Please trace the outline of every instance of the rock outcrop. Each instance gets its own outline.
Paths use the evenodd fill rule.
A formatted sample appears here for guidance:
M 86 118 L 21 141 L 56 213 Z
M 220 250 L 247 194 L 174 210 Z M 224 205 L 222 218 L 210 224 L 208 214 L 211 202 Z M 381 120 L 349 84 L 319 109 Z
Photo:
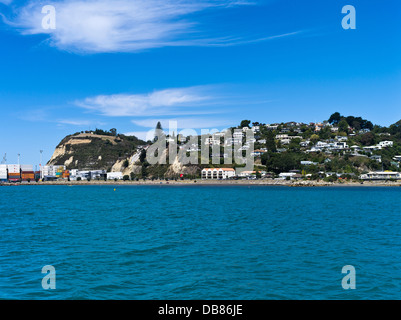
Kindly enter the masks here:
M 76 134 L 65 137 L 56 148 L 51 158 L 47 164 L 50 165 L 64 165 L 69 169 L 101 169 L 111 171 L 123 171 L 128 168 L 123 168 L 125 160 L 129 159 L 138 152 L 138 146 L 146 143 L 133 136 L 118 135 L 114 136 L 110 135 L 102 135 L 90 133 L 76 133 Z

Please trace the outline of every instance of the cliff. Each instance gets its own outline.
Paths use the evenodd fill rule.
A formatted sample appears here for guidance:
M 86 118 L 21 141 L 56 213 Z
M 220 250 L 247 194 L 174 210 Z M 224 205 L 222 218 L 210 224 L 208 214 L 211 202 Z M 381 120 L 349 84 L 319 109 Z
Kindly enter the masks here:
M 59 143 L 47 165 L 64 165 L 69 169 L 100 169 L 109 170 L 118 163 L 124 164 L 125 160 L 129 159 L 138 152 L 138 146 L 145 145 L 145 142 L 133 136 L 117 135 L 106 135 L 91 133 L 75 133 L 77 134 L 67 136 Z
M 106 170 L 109 172 L 121 172 L 125 175 L 139 177 L 178 178 L 180 174 L 195 176 L 201 172 L 199 166 L 193 165 L 185 166 L 180 163 L 177 157 L 172 164 L 158 165 L 150 165 L 145 159 L 141 159 L 141 152 L 145 152 L 147 143 L 133 136 L 117 135 L 105 134 L 87 133 L 77 133 L 66 137 L 59 143 L 47 165 L 65 165 L 68 169 L 91 170 Z

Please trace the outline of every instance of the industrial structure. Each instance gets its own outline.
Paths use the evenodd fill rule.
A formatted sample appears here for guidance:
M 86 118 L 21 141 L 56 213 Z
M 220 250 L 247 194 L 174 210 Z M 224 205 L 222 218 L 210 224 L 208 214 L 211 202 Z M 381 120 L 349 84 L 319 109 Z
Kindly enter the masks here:
M 59 165 L 49 166 L 41 166 L 39 171 L 34 170 L 33 165 L 6 164 L 2 163 L 0 166 L 0 183 L 10 182 L 13 183 L 26 181 L 26 182 L 43 180 L 41 181 L 49 181 L 66 180 L 70 181 L 89 180 L 122 180 L 123 176 L 122 172 L 108 172 L 105 170 L 89 170 L 81 171 L 77 169 L 66 170 L 66 166 Z M 6 157 L 5 155 L 2 162 L 6 162 Z

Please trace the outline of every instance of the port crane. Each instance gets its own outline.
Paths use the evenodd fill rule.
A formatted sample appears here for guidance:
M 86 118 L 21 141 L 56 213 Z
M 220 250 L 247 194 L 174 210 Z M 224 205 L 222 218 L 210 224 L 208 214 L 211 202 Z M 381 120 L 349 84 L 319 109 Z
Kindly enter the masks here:
M 1 164 L 7 164 L 6 152 L 3 157 L 3 161 L 2 159 Z

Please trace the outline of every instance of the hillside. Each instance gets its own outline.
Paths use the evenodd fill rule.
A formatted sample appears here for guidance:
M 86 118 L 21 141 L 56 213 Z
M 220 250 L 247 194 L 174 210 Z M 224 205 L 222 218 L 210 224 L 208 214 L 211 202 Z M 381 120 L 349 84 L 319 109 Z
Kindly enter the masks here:
M 131 179 L 152 178 L 167 178 L 174 179 L 182 175 L 189 177 L 200 178 L 202 168 L 211 167 L 237 167 L 237 164 L 225 164 L 225 146 L 241 142 L 243 155 L 249 146 L 244 133 L 250 129 L 254 134 L 254 148 L 257 152 L 252 155 L 255 161 L 254 171 L 264 172 L 264 176 L 278 177 L 282 173 L 298 174 L 298 178 L 317 180 L 322 179 L 335 180 L 339 177 L 357 178 L 362 174 L 374 171 L 392 171 L 401 172 L 401 120 L 387 127 L 378 126 L 360 117 L 343 116 L 336 112 L 329 119 L 319 123 L 310 123 L 292 122 L 267 124 L 243 120 L 239 126 L 230 128 L 233 135 L 233 129 L 241 129 L 239 142 L 232 139 L 220 140 L 220 134 L 209 139 L 209 163 L 184 165 L 177 159 L 169 159 L 168 164 L 150 165 L 146 159 L 146 148 L 150 144 L 135 137 L 116 134 L 115 130 L 108 132 L 97 130 L 93 132 L 83 132 L 67 136 L 59 143 L 48 165 L 64 165 L 69 169 L 102 169 L 114 172 L 122 172 Z M 179 143 L 178 149 L 187 153 L 198 153 L 198 160 L 201 156 L 199 146 L 190 143 L 188 137 Z M 212 144 L 218 144 L 220 148 L 220 164 L 212 164 Z
M 82 132 L 67 136 L 58 144 L 51 158 L 47 164 L 50 165 L 64 165 L 69 169 L 99 169 L 110 170 L 113 166 L 117 162 L 128 158 L 137 152 L 138 147 L 147 143 L 133 136 L 127 136 L 119 134 L 112 134 L 98 129 L 94 132 Z

